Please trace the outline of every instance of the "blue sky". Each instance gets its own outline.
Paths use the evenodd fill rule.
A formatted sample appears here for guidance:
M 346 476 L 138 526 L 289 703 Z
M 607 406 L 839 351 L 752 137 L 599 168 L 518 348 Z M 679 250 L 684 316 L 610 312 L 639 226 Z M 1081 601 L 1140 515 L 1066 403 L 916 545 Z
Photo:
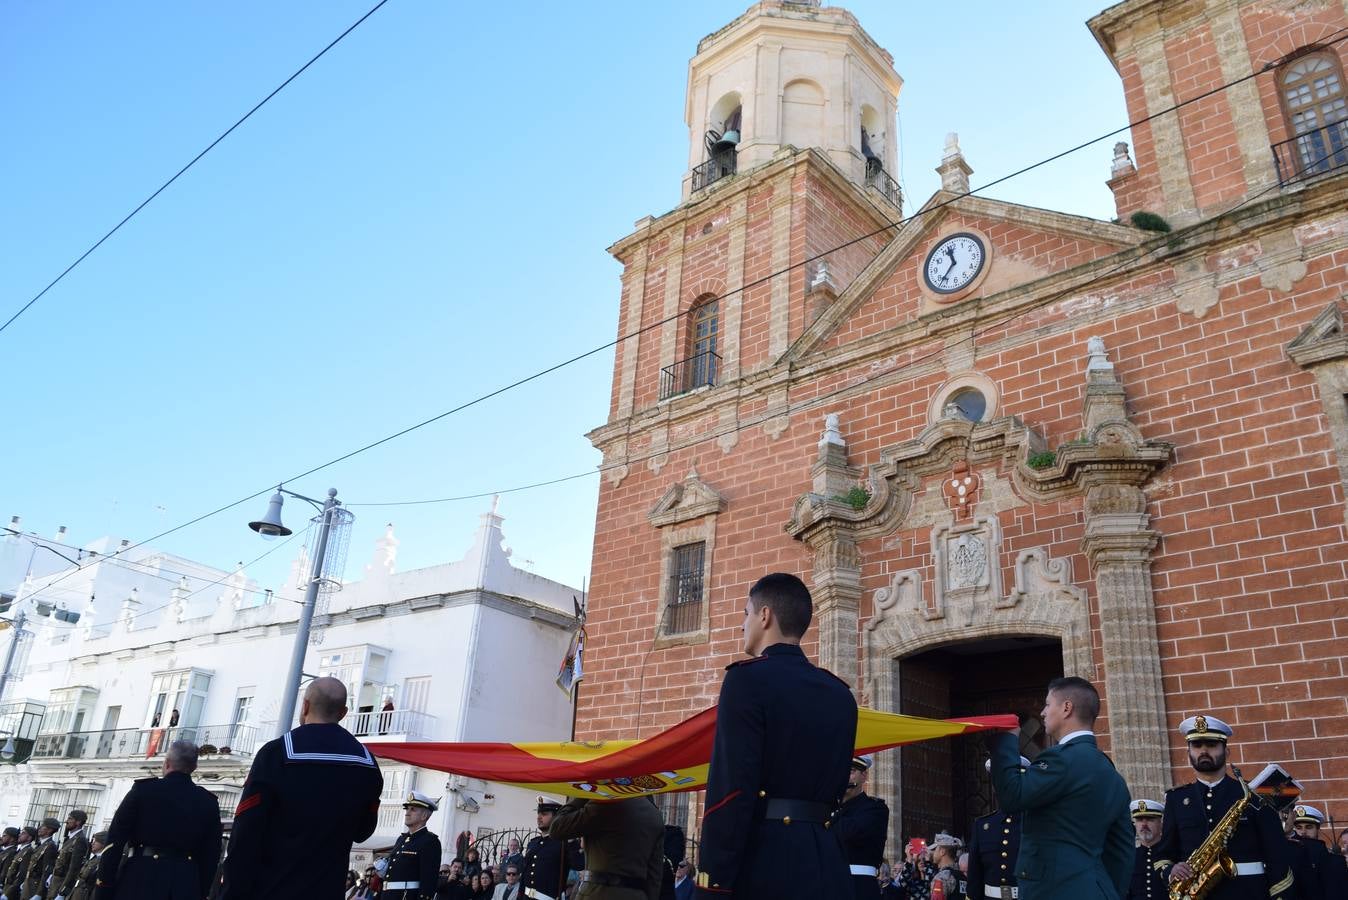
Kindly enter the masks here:
M 640 218 L 675 206 L 687 151 L 683 112 L 686 66 L 698 40 L 744 11 L 742 2 L 469 4 L 392 0 L 240 128 L 0 336 L 6 383 L 0 511 L 47 535 L 66 524 L 78 543 L 106 534 L 138 541 L 615 337 L 619 267 L 604 251 Z M 0 320 L 4 320 L 184 163 L 372 5 L 371 1 L 87 4 L 54 2 L 0 6 L 0 103 L 7 139 L 0 143 Z M 1084 24 L 1099 2 L 927 4 L 857 0 L 845 5 L 892 55 L 905 83 L 900 99 L 901 177 L 910 202 L 932 194 L 945 132 L 958 130 L 977 185 L 1126 123 L 1120 82 Z M 582 435 L 607 417 L 611 350 L 288 486 L 317 497 L 332 485 L 351 504 L 486 493 L 592 470 L 600 458 Z M 598 477 L 503 496 L 500 508 L 517 563 L 577 585 L 588 570 Z M 402 569 L 460 557 L 489 499 L 409 507 L 358 507 L 348 575 L 357 574 L 387 522 L 396 523 Z M 989 196 L 1108 219 L 1111 139 L 992 191 Z M 243 525 L 263 510 L 265 497 L 164 538 L 163 549 L 225 568 L 269 550 Z M 250 571 L 265 584 L 284 579 L 290 554 L 277 554 Z M 292 528 L 304 515 L 290 503 Z

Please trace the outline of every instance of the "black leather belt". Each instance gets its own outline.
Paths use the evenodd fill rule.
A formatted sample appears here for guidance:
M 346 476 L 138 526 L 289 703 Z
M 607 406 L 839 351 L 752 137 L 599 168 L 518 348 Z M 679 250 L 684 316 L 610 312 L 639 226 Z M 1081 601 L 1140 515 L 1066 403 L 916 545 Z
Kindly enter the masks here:
M 603 872 L 586 872 L 581 876 L 581 881 L 605 886 L 629 888 L 644 892 L 646 888 L 646 879 Z
M 822 802 L 786 799 L 769 799 L 764 802 L 761 818 L 765 820 L 781 820 L 784 824 L 801 823 L 821 824 L 828 821 L 833 809 L 831 805 Z
M 190 860 L 192 857 L 190 853 L 178 848 L 164 848 L 152 846 L 138 846 L 131 850 L 131 856 L 143 856 L 157 859 L 161 857 L 178 859 L 183 858 Z

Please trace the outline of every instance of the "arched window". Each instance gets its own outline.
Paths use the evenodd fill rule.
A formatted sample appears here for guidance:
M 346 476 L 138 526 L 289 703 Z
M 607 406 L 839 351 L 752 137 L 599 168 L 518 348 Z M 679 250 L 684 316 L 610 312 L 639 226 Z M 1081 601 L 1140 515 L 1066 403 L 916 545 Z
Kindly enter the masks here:
M 1294 159 L 1290 160 L 1299 175 L 1316 174 L 1329 171 L 1348 165 L 1348 97 L 1345 93 L 1341 68 L 1335 53 L 1322 51 L 1299 57 L 1282 68 L 1279 79 L 1280 91 L 1289 130 L 1293 136 L 1290 142 L 1294 150 Z M 1289 173 L 1281 173 L 1285 179 Z
M 689 332 L 688 375 L 685 390 L 691 390 L 698 387 L 715 385 L 719 372 L 719 302 L 717 298 L 711 297 L 700 302 L 690 310 Z

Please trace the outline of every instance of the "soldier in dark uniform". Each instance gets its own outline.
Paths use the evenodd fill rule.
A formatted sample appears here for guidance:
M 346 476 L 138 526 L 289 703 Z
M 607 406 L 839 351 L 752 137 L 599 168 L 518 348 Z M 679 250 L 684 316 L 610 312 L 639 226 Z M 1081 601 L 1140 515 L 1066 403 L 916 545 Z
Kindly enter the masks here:
M 532 900 L 558 900 L 566 888 L 568 871 L 581 871 L 586 867 L 577 841 L 565 841 L 548 833 L 555 814 L 561 808 L 561 804 L 539 796 L 537 806 L 537 824 L 542 833 L 529 841 L 525 849 L 522 881 L 526 896 Z
M 232 900 L 278 900 L 282 898 L 342 896 L 352 843 L 369 837 L 375 829 L 383 780 L 377 763 L 367 748 L 339 724 L 346 712 L 346 687 L 336 678 L 322 677 L 309 682 L 303 698 L 299 726 L 264 744 L 256 753 L 236 811 L 225 866 L 225 885 L 222 897 Z
M 51 817 L 43 819 L 37 831 L 38 838 L 29 857 L 27 867 L 21 888 L 21 897 L 26 899 L 43 896 L 48 881 L 51 877 L 59 853 L 58 846 L 53 836 L 60 830 L 60 822 Z
M 417 791 L 412 791 L 403 805 L 407 830 L 398 837 L 386 861 L 388 866 L 382 871 L 383 882 L 379 900 L 433 900 L 438 884 L 438 874 L 441 858 L 441 844 L 439 838 L 425 827 L 431 816 L 438 808 L 437 801 Z
M 180 900 L 206 896 L 220 857 L 222 830 L 218 800 L 211 793 L 193 783 L 191 776 L 197 765 L 197 746 L 187 741 L 173 741 L 167 749 L 162 777 L 136 780 L 116 811 L 108 830 L 109 844 L 101 858 L 94 900 Z
M 1299 886 L 1298 895 L 1306 900 L 1348 900 L 1348 869 L 1343 856 L 1331 853 L 1318 836 L 1325 817 L 1318 808 L 1305 804 L 1297 804 L 1292 812 L 1293 835 L 1288 839 L 1292 842 L 1295 883 Z
M 1164 805 L 1156 801 L 1147 799 L 1137 799 L 1130 804 L 1130 812 L 1138 842 L 1133 873 L 1126 900 L 1166 900 L 1168 893 L 1165 878 L 1155 849 L 1161 835 Z
M 90 845 L 84 827 L 88 816 L 83 810 L 75 809 L 69 813 L 66 823 L 66 834 L 57 854 L 56 861 L 46 896 L 63 900 L 72 894 L 81 869 L 88 854 Z
M 19 829 L 14 827 L 6 827 L 0 834 L 0 891 L 3 891 L 4 875 L 18 848 Z
M 21 892 L 23 879 L 26 873 L 27 862 L 34 849 L 34 842 L 37 836 L 37 829 L 26 826 L 20 829 L 17 839 L 16 851 L 10 859 L 3 876 L 3 894 L 6 899 L 12 897 L 17 898 Z
M 743 900 L 811 900 L 850 897 L 854 890 L 842 845 L 824 830 L 847 787 L 856 733 L 857 707 L 847 683 L 811 664 L 798 645 L 812 618 L 812 601 L 806 586 L 793 575 L 780 573 L 764 576 L 751 588 L 745 605 L 744 649 L 752 658 L 728 666 L 720 694 L 701 834 L 699 897 L 732 895 Z
M 91 851 L 77 873 L 77 879 L 72 892 L 68 895 L 67 900 L 93 900 L 97 879 L 97 874 L 102 854 L 107 845 L 108 839 L 108 832 L 99 832 L 94 835 L 90 845 Z
M 1019 850 L 1022 813 L 1007 814 L 995 809 L 991 814 L 974 819 L 972 834 L 967 848 L 969 856 L 966 890 L 967 895 L 974 900 L 985 898 L 998 898 L 1009 900 L 1018 896 L 1015 867 Z M 1022 771 L 1027 770 L 1031 762 L 1022 755 L 1019 760 Z M 992 760 L 986 760 L 984 769 L 990 772 Z
M 842 804 L 833 815 L 829 828 L 842 844 L 850 870 L 856 900 L 877 900 L 880 896 L 880 887 L 877 878 L 880 864 L 883 860 L 890 815 L 889 809 L 883 800 L 865 795 L 865 787 L 869 771 L 874 761 L 871 755 L 862 755 L 853 759 L 847 788 L 844 794 Z
M 586 867 L 574 900 L 653 900 L 660 896 L 665 857 L 663 818 L 650 797 L 633 797 L 614 801 L 572 799 L 555 814 L 549 828 L 549 835 L 560 839 L 585 838 Z
M 1198 780 L 1172 789 L 1166 793 L 1161 840 L 1155 850 L 1167 879 L 1172 882 L 1190 878 L 1193 872 L 1187 861 L 1221 819 L 1242 798 L 1244 791 L 1237 779 L 1226 776 L 1227 743 L 1233 732 L 1229 726 L 1215 717 L 1202 715 L 1188 718 L 1179 727 L 1187 742 L 1189 758 Z M 1290 867 L 1290 849 L 1277 814 L 1255 798 L 1250 802 L 1225 848 L 1236 867 L 1235 875 L 1219 882 L 1208 896 L 1212 900 L 1263 900 L 1290 896 L 1294 879 Z

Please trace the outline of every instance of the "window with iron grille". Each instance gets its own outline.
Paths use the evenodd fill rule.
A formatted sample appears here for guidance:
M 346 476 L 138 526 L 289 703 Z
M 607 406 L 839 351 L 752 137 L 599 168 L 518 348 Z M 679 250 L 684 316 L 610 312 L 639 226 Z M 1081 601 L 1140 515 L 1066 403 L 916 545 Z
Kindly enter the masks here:
M 679 546 L 674 549 L 670 573 L 671 582 L 669 586 L 664 633 L 669 634 L 684 633 L 699 630 L 701 623 L 701 614 L 704 592 L 705 541 Z
M 70 810 L 81 809 L 87 813 L 87 823 L 92 826 L 98 822 L 99 806 L 103 791 L 98 789 L 34 788 L 24 823 L 35 826 L 46 818 L 54 818 L 63 824 Z M 102 830 L 94 826 L 93 831 Z

